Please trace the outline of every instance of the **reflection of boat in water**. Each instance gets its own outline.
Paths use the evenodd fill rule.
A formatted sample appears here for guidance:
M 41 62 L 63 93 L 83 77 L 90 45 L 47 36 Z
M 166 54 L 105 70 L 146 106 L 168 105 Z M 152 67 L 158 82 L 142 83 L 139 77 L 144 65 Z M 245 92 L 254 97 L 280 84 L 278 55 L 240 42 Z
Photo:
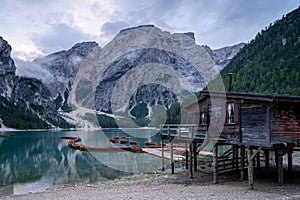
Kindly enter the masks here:
M 0 134 L 0 137 L 6 137 L 17 136 L 17 134 Z

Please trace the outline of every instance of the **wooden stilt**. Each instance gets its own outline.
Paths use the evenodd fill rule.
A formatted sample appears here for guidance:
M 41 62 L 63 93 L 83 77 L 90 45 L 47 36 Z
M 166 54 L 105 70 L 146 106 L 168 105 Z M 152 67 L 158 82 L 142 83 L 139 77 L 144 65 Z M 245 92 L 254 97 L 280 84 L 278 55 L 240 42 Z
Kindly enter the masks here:
M 253 178 L 254 174 L 253 169 L 253 163 L 252 154 L 252 150 L 251 146 L 248 146 L 247 158 L 248 162 L 248 187 L 251 191 L 253 188 Z
M 291 173 L 292 171 L 293 164 L 292 157 L 293 151 L 291 150 L 289 151 L 288 152 L 288 172 Z
M 174 160 L 174 154 L 173 150 L 174 152 L 173 146 L 173 142 L 171 142 L 170 145 L 170 149 L 171 163 L 171 172 L 173 175 L 175 171 Z
M 216 143 L 213 148 L 213 183 L 216 184 L 218 183 L 218 146 Z
M 278 171 L 278 149 L 276 149 L 274 150 L 275 156 L 275 161 L 276 167 L 276 171 Z
M 270 167 L 269 162 L 269 150 L 265 150 L 264 152 L 265 158 L 265 174 L 268 176 L 270 173 L 269 165 Z
M 231 145 L 232 151 L 232 161 L 231 159 L 232 168 L 235 168 L 235 163 L 236 153 L 234 152 L 236 152 L 235 149 L 236 149 L 235 146 L 236 145 Z
M 235 145 L 235 168 L 237 172 L 239 168 L 239 160 L 238 151 L 239 149 L 237 145 Z
M 258 169 L 260 169 L 260 165 L 261 167 L 260 162 L 260 151 L 258 151 L 256 157 L 257 170 Z
M 192 144 L 189 145 L 190 149 L 190 178 L 193 179 L 193 149 Z
M 245 176 L 244 170 L 245 166 L 245 146 L 243 145 L 242 144 L 240 152 L 241 162 L 241 170 L 240 168 L 241 172 L 240 170 L 241 174 L 240 179 L 243 180 Z
M 165 169 L 164 164 L 164 143 L 162 138 L 161 141 L 161 149 L 162 163 L 162 171 L 166 170 Z
M 279 186 L 282 186 L 283 184 L 283 155 L 280 153 L 276 154 L 278 155 L 278 182 Z
M 197 144 L 195 143 L 193 143 L 193 149 L 194 163 L 194 171 L 197 172 Z
M 188 166 L 188 161 L 189 155 L 188 157 L 189 152 L 188 149 L 188 145 L 186 141 L 185 146 L 185 154 L 186 158 L 185 161 L 186 169 L 190 168 Z

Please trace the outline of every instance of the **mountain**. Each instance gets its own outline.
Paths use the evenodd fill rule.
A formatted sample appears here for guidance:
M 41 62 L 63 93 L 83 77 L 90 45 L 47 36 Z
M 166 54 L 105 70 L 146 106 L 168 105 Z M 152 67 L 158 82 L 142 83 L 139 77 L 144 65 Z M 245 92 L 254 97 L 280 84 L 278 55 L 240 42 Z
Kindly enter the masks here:
M 96 110 L 102 114 L 116 117 L 121 116 L 130 117 L 135 120 L 141 117 L 148 122 L 155 113 L 157 106 L 161 106 L 164 110 L 177 103 L 182 101 L 185 96 L 201 89 L 211 80 L 215 78 L 219 72 L 238 51 L 244 44 L 240 44 L 215 50 L 211 50 L 208 46 L 201 46 L 196 44 L 194 34 L 190 32 L 171 34 L 152 25 L 145 25 L 121 30 L 112 41 L 102 48 L 95 42 L 85 42 L 74 45 L 71 49 L 53 53 L 47 56 L 36 59 L 29 64 L 16 59 L 18 65 L 17 74 L 28 77 L 40 79 L 50 93 L 46 95 L 53 101 L 55 109 L 69 113 L 67 116 L 80 121 L 86 121 L 87 116 Z M 80 107 L 88 108 L 81 112 Z
M 1 96 L 6 98 L 10 98 L 13 90 L 13 88 L 16 82 L 15 72 L 16 68 L 13 60 L 10 55 L 11 55 L 11 47 L 1 36 L 0 39 L 0 94 Z
M 34 78 L 22 77 L 16 76 L 16 67 L 12 58 L 11 57 L 11 46 L 0 36 L 0 101 L 0 116 L 1 126 L 7 126 L 11 128 L 24 129 L 42 128 L 61 127 L 70 127 L 66 121 L 59 116 L 51 99 L 50 91 L 47 88 L 40 80 Z
M 205 45 L 203 46 L 210 55 L 215 62 L 219 71 L 220 71 L 229 64 L 232 59 L 240 50 L 242 48 L 245 46 L 245 43 L 240 43 L 232 46 L 228 46 L 218 49 L 216 49 L 212 50 L 209 46 Z
M 243 47 L 231 61 L 221 72 L 221 74 L 225 84 L 227 84 L 227 77 L 228 73 L 233 73 L 233 77 L 232 90 L 238 92 L 261 93 L 271 93 L 295 95 L 300 95 L 300 31 L 300 7 L 270 25 L 256 35 L 255 39 L 254 39 Z M 220 83 L 216 80 L 211 83 L 211 88 L 220 89 Z
M 83 66 L 86 59 L 89 54 L 96 48 L 100 48 L 96 42 L 83 42 L 75 45 L 70 49 L 66 51 L 66 50 L 54 53 L 42 58 L 35 59 L 32 63 L 42 69 L 47 71 L 49 75 L 47 78 L 43 78 L 44 83 L 50 91 L 52 97 L 56 98 L 57 109 L 61 107 L 65 110 L 68 106 L 71 100 L 69 97 L 69 93 L 72 88 L 71 87 L 79 69 Z
M 152 25 L 145 25 L 121 30 L 110 43 L 103 47 L 97 61 L 95 67 L 90 67 L 80 81 L 81 83 L 78 91 L 90 91 L 90 95 L 77 94 L 78 101 L 89 107 L 93 106 L 99 113 L 112 114 L 120 116 L 120 120 L 130 117 L 134 120 L 138 118 L 143 118 L 146 122 L 153 117 L 156 107 L 160 107 L 165 110 L 177 102 L 182 102 L 185 96 L 191 95 L 196 91 L 203 87 L 218 74 L 215 64 L 211 57 L 204 48 L 196 44 L 192 33 L 176 33 L 172 34 L 162 30 Z M 136 113 L 140 113 L 139 117 Z

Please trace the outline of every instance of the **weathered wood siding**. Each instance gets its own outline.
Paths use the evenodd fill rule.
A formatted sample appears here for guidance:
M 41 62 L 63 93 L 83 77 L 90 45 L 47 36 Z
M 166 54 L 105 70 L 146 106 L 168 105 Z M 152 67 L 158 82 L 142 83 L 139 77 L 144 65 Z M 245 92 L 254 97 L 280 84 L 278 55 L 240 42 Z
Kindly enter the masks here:
M 240 112 L 241 128 L 242 136 L 241 134 L 242 139 L 242 143 L 247 145 L 262 146 L 270 146 L 269 120 L 269 114 L 268 105 L 260 102 L 259 103 L 253 102 L 246 102 L 242 104 L 241 105 Z
M 274 143 L 289 143 L 300 142 L 300 106 L 292 103 L 280 103 L 276 105 L 279 109 L 280 115 L 280 117 L 274 115 L 275 106 L 274 105 L 270 111 L 271 137 L 271 142 Z M 294 108 L 293 113 L 294 114 L 289 116 L 289 106 L 291 106 Z
M 196 103 L 188 107 L 188 123 L 191 124 L 199 124 L 200 115 L 199 112 L 199 104 Z

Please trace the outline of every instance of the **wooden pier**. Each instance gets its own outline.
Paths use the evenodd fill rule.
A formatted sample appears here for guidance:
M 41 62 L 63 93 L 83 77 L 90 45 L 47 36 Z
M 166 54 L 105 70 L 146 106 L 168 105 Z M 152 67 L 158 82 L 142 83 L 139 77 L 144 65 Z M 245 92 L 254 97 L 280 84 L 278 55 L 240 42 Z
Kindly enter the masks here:
M 142 148 L 142 151 L 148 154 L 162 158 L 162 152 L 161 148 Z M 170 156 L 172 156 L 171 153 L 167 152 L 164 152 L 163 155 L 164 157 L 163 158 L 165 159 L 177 161 L 183 161 L 185 160 L 185 156 L 173 154 L 173 158 Z

